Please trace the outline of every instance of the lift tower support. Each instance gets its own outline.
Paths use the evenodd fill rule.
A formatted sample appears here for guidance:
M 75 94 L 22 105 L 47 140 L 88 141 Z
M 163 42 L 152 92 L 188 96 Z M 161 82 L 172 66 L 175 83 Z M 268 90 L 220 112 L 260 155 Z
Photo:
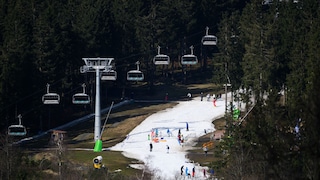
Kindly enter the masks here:
M 112 68 L 112 66 L 111 64 L 114 59 L 115 58 L 103 58 L 97 57 L 99 58 L 82 58 L 84 61 L 85 63 L 86 64 L 80 67 L 80 72 L 82 73 L 95 72 L 96 76 L 96 85 L 95 104 L 95 116 L 94 135 L 94 139 L 95 141 L 100 140 L 101 122 L 101 118 L 100 89 L 100 77 L 101 71 Z

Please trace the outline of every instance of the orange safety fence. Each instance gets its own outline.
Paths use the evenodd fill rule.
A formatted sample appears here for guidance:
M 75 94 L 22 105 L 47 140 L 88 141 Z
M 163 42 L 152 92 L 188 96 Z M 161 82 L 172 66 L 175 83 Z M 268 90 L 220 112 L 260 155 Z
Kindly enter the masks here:
M 212 148 L 213 144 L 213 142 L 205 142 L 207 143 L 203 143 L 203 147 Z

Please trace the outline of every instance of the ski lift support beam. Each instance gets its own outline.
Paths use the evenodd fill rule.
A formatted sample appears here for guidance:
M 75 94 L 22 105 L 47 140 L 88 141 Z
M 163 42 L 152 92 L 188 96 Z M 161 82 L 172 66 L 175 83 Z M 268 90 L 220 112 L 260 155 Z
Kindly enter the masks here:
M 114 59 L 115 58 L 102 58 L 99 57 L 95 58 L 82 58 L 82 59 L 84 62 L 86 64 L 80 67 L 80 72 L 82 73 L 95 72 L 96 74 L 96 87 L 95 106 L 95 115 L 94 134 L 94 139 L 95 141 L 99 140 L 100 136 L 101 126 L 101 113 L 100 94 L 100 73 L 107 68 L 112 68 L 112 66 L 111 64 Z

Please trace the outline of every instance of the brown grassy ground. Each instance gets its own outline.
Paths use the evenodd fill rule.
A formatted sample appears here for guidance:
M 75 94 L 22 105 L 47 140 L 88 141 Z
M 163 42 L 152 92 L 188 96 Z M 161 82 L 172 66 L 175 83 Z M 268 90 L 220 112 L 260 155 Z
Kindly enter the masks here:
M 212 133 L 209 133 L 201 137 L 199 137 L 197 143 L 192 150 L 189 151 L 188 156 L 189 159 L 200 164 L 201 165 L 205 166 L 212 162 L 217 160 L 217 158 L 214 154 L 215 147 L 219 145 L 219 140 L 213 140 L 210 138 L 212 135 Z M 220 118 L 213 121 L 214 126 L 215 124 L 215 129 L 219 131 L 220 130 L 224 130 L 225 128 L 225 122 L 224 118 Z M 202 148 L 204 143 L 208 143 L 209 142 L 213 142 L 213 146 L 209 148 L 208 147 L 208 152 L 206 156 Z

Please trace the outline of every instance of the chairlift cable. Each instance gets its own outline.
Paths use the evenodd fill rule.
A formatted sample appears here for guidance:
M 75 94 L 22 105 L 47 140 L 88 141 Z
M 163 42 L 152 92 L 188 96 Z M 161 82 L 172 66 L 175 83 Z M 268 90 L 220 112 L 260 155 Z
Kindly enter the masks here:
M 29 98 L 33 97 L 38 94 L 39 94 L 44 91 L 44 88 L 37 90 L 29 95 L 22 98 L 20 98 L 16 101 L 4 107 L 3 108 L 1 112 L 1 113 L 5 112 L 5 110 L 9 108 L 13 105 L 15 105 Z M 153 50 L 148 50 L 150 51 L 145 51 L 140 53 L 132 54 L 131 55 L 119 58 L 117 59 L 122 60 L 135 57 L 140 55 L 144 55 L 153 52 Z M 196 32 L 187 36 L 186 39 L 190 39 L 190 38 L 199 34 L 203 33 L 202 29 L 201 31 Z M 22 114 L 27 114 L 33 110 L 34 110 L 43 106 L 43 104 L 42 104 L 38 106 L 29 110 Z M 51 83 L 49 84 L 54 85 L 62 81 L 65 77 L 64 77 L 59 80 Z M 80 87 L 78 87 L 73 89 L 63 94 L 69 94 L 74 91 L 78 89 Z M 177 43 L 179 41 L 174 41 L 176 42 L 169 43 L 168 46 L 170 46 Z M 197 47 L 202 44 L 200 42 L 199 44 L 195 44 L 195 47 Z M 124 64 L 124 65 L 118 66 L 116 67 L 121 67 L 126 65 Z M 70 76 L 74 75 L 72 74 L 68 75 Z
M 141 55 L 149 54 L 150 53 L 155 52 L 152 50 L 148 50 L 150 51 L 145 51 L 141 53 L 132 54 L 124 57 L 118 58 L 116 59 L 120 60 L 123 60 L 135 57 Z M 201 30 L 186 37 L 186 39 L 188 39 L 199 34 L 203 33 L 203 31 Z M 177 41 L 167 44 L 167 46 L 171 46 L 175 44 L 180 43 L 178 42 L 181 40 Z M 194 45 L 196 47 L 201 46 L 201 43 L 198 43 Z M 127 65 L 128 64 L 125 64 L 121 65 L 116 67 L 123 67 Z

